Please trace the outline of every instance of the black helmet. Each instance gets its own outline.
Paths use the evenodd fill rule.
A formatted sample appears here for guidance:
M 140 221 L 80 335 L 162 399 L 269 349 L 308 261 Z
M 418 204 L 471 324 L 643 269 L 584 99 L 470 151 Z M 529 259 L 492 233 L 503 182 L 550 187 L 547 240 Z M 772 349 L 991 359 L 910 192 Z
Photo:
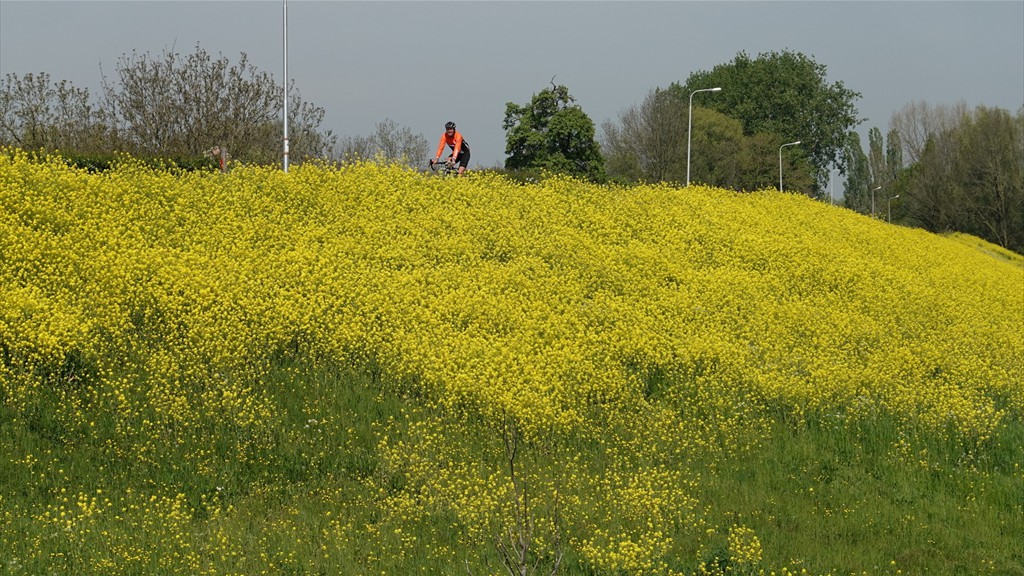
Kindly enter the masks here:
M 446 130 L 451 129 L 455 129 L 456 127 L 455 123 L 451 121 L 447 122 L 446 121 L 445 128 Z

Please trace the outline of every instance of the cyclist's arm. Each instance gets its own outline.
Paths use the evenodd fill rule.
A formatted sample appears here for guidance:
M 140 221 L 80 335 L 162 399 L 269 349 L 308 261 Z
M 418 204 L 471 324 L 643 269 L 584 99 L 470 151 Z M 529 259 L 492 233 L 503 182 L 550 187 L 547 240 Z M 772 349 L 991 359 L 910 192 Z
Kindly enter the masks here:
M 443 152 L 446 142 L 445 135 L 442 133 L 435 156 L 435 158 L 439 159 Z

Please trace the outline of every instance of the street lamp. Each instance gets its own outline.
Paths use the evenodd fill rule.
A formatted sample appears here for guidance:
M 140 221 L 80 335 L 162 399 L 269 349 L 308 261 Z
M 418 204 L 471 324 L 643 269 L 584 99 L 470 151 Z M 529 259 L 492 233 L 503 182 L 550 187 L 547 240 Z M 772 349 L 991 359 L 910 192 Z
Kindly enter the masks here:
M 887 214 L 887 222 L 891 222 L 891 201 L 894 199 L 900 198 L 898 194 L 888 199 Z
M 873 188 L 871 192 L 871 214 L 873 218 L 875 215 L 875 192 L 881 189 L 883 186 L 878 186 Z
M 686 185 L 688 188 L 690 181 L 690 150 L 692 137 L 692 107 L 693 95 L 699 92 L 717 92 L 722 90 L 719 86 L 714 88 L 706 89 L 701 89 L 691 92 L 689 99 L 688 126 L 687 162 L 687 172 Z
M 289 163 L 289 148 L 288 125 L 288 101 L 289 91 L 288 80 L 287 31 L 287 0 L 283 0 L 283 67 L 284 83 L 283 87 L 284 91 L 283 106 L 283 171 L 287 174 Z
M 800 140 L 793 142 L 784 144 L 780 146 L 779 151 L 779 189 L 780 193 L 783 189 L 782 170 L 782 150 L 784 147 L 802 144 Z

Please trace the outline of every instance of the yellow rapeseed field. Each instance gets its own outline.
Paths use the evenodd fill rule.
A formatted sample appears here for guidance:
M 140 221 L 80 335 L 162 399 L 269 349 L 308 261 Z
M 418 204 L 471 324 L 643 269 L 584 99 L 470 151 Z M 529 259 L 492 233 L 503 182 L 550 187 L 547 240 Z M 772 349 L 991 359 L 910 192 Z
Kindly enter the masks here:
M 7 422 L 33 423 L 50 443 L 9 447 L 0 472 L 42 498 L 31 509 L 0 493 L 4 547 L 28 533 L 6 566 L 55 566 L 90 573 L 248 573 L 252 561 L 274 573 L 303 562 L 289 554 L 256 554 L 282 546 L 263 539 L 239 540 L 227 519 L 246 516 L 214 486 L 200 504 L 183 496 L 193 477 L 215 477 L 228 459 L 256 469 L 283 443 L 286 412 L 294 409 L 329 442 L 354 434 L 323 398 L 289 409 L 267 381 L 286 359 L 369 374 L 382 393 L 418 398 L 423 412 L 414 423 L 380 422 L 375 443 L 379 467 L 365 482 L 384 511 L 373 523 L 339 515 L 344 494 L 319 493 L 336 512 L 318 522 L 308 553 L 326 563 L 332 548 L 359 547 L 357 532 L 374 545 L 327 566 L 370 574 L 386 554 L 460 566 L 460 550 L 435 542 L 487 543 L 509 526 L 507 509 L 528 482 L 538 494 L 560 495 L 535 514 L 534 539 L 551 550 L 571 549 L 577 564 L 601 574 L 680 574 L 672 558 L 683 549 L 707 557 L 706 534 L 717 530 L 735 573 L 757 573 L 773 543 L 742 522 L 711 526 L 698 477 L 676 464 L 691 457 L 754 451 L 772 423 L 894 421 L 906 444 L 892 449 L 910 460 L 928 460 L 919 438 L 946 437 L 974 454 L 1011 420 L 1024 418 L 1024 267 L 1017 256 L 874 220 L 799 195 L 652 184 L 627 188 L 587 184 L 557 176 L 526 186 L 489 173 L 442 180 L 401 167 L 371 163 L 293 166 L 288 174 L 274 168 L 237 166 L 228 174 L 155 170 L 132 162 L 96 175 L 8 150 L 0 156 L 0 406 Z M 159 464 L 175 480 L 111 493 L 75 481 L 75 471 L 57 469 L 55 452 L 87 443 L 121 468 L 115 475 Z M 506 467 L 474 467 L 472 450 L 445 438 L 454 425 L 466 431 L 495 430 L 494 444 L 550 449 L 560 456 L 559 471 L 522 468 L 513 482 Z M 404 531 L 423 514 L 445 512 L 458 536 L 429 543 Z M 310 539 L 284 508 L 267 522 L 282 541 Z M 604 448 L 601 463 L 571 457 L 576 450 L 552 437 Z M 144 537 L 102 538 L 114 523 Z M 49 544 L 50 534 L 65 534 L 66 545 Z M 694 544 L 679 543 L 680 529 Z

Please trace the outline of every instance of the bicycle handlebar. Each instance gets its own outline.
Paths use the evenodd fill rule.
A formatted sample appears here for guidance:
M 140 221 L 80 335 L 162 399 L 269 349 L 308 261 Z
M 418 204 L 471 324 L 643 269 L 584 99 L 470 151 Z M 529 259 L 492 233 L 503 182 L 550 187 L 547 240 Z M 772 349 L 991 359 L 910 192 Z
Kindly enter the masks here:
M 436 171 L 442 168 L 449 170 L 451 170 L 455 165 L 451 158 L 444 161 L 436 161 L 436 162 L 431 159 L 428 163 L 432 171 Z

